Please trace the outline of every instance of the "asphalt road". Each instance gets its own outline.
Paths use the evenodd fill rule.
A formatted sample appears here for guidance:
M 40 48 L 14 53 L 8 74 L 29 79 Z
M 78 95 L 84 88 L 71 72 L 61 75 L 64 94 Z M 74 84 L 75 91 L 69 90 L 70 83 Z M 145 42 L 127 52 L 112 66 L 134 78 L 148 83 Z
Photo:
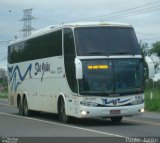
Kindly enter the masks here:
M 131 117 L 124 118 L 122 122 L 118 124 L 113 124 L 109 119 L 104 120 L 96 119 L 91 120 L 91 119 L 82 120 L 76 119 L 70 124 L 64 124 L 58 121 L 57 115 L 52 114 L 42 113 L 29 117 L 18 116 L 18 110 L 15 108 L 9 106 L 7 101 L 0 99 L 0 137 L 4 140 L 7 139 L 3 137 L 24 137 L 22 138 L 28 137 L 57 137 L 58 140 L 62 138 L 66 141 L 65 137 L 72 137 L 72 142 L 75 137 L 81 137 L 81 139 L 87 137 L 92 137 L 93 141 L 97 142 L 94 137 L 105 137 L 111 137 L 110 140 L 114 140 L 116 138 L 123 138 L 127 142 L 138 142 L 138 138 L 139 139 L 144 140 L 153 139 L 149 141 L 156 143 L 160 142 L 160 113 L 156 113 L 146 112 L 141 116 Z M 136 138 L 137 140 L 131 140 Z

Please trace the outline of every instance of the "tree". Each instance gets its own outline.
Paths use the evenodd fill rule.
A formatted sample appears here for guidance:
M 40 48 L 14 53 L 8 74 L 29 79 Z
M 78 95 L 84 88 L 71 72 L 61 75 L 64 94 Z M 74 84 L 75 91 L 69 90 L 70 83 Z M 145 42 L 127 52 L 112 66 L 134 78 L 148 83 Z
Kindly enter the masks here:
M 148 70 L 148 66 L 145 60 L 145 57 L 150 55 L 148 43 L 147 43 L 140 41 L 139 45 L 140 47 L 141 52 L 143 61 L 144 63 L 144 76 L 145 80 L 148 79 L 148 74 L 149 76 Z
M 156 42 L 152 44 L 153 48 L 151 50 L 150 48 L 150 53 L 156 55 L 160 60 L 160 41 Z M 155 69 L 157 72 L 157 68 L 158 68 L 160 64 L 159 61 L 157 61 L 153 64 L 155 64 Z
M 153 47 L 150 51 L 151 54 L 154 54 L 160 58 L 160 41 L 156 42 L 152 44 Z
M 141 50 L 142 55 L 143 59 L 145 56 L 150 56 L 149 46 L 148 43 L 140 41 L 139 45 Z

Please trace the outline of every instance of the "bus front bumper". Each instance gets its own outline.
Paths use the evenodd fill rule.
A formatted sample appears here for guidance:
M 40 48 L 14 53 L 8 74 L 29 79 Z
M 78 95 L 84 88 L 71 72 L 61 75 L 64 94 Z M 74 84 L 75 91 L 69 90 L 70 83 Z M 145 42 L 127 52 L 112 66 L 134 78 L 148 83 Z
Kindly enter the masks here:
M 78 118 L 90 118 L 94 117 L 92 118 L 100 117 L 104 118 L 105 117 L 109 117 L 124 116 L 128 116 L 141 115 L 144 111 L 144 104 L 140 104 L 140 105 L 129 106 L 111 107 L 93 107 L 81 106 L 80 117 Z

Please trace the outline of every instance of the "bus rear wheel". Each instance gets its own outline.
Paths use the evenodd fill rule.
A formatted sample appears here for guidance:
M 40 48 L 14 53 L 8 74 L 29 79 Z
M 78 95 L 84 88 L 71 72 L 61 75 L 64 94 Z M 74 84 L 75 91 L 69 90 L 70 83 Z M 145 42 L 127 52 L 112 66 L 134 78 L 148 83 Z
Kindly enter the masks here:
M 111 117 L 111 121 L 114 123 L 120 123 L 121 122 L 123 117 L 121 116 L 117 117 Z
M 60 98 L 59 107 L 59 119 L 61 122 L 68 123 L 69 119 L 69 118 L 66 114 L 66 112 L 65 103 L 63 98 Z
M 23 103 L 24 114 L 25 116 L 29 116 L 30 114 L 30 110 L 28 108 L 27 98 L 25 96 Z
M 22 115 L 20 116 L 24 115 L 23 106 L 20 100 L 18 102 L 18 109 L 19 115 Z

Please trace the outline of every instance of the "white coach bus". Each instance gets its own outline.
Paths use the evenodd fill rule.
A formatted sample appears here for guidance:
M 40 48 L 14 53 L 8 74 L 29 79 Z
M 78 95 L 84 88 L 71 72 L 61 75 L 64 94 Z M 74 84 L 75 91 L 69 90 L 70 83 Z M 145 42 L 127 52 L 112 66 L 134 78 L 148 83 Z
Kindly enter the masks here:
M 53 113 L 57 113 L 61 122 L 69 122 L 70 117 L 85 118 L 111 118 L 111 121 L 116 122 L 120 122 L 124 116 L 129 116 L 141 114 L 144 110 L 144 85 L 143 60 L 134 30 L 131 25 L 118 23 L 95 22 L 91 23 L 85 23 L 78 23 L 66 24 L 59 26 L 52 26 L 34 33 L 29 37 L 13 41 L 8 47 L 8 69 L 9 91 L 9 95 L 10 105 L 16 106 L 19 110 L 19 114 L 27 116 L 33 111 L 39 111 Z

